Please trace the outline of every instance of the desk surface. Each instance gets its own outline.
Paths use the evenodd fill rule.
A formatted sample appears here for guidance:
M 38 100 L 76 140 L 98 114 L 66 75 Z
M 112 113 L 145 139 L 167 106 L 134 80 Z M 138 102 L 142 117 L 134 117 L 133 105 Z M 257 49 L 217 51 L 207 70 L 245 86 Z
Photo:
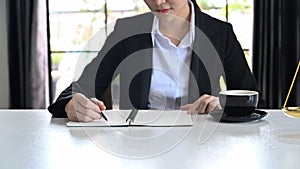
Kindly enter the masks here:
M 50 114 L 45 110 L 0 110 L 0 168 L 38 169 L 81 168 L 128 168 L 132 169 L 163 168 L 181 169 L 186 168 L 194 169 L 205 168 L 213 169 L 226 168 L 277 169 L 291 169 L 298 168 L 300 156 L 300 119 L 292 119 L 285 116 L 278 110 L 266 110 L 269 114 L 264 120 L 253 123 L 218 123 L 214 121 L 207 115 L 199 115 L 193 127 L 161 128 L 128 127 L 122 128 L 84 128 L 80 127 L 74 128 L 66 128 L 67 119 L 51 118 Z

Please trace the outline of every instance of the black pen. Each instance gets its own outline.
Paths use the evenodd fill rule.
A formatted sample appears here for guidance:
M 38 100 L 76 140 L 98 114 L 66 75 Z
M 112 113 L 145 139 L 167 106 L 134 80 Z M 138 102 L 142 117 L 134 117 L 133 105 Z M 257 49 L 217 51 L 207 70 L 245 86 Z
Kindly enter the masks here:
M 105 121 L 108 121 L 107 117 L 106 117 L 102 111 L 100 111 L 99 114 L 102 116 Z M 92 99 L 90 99 L 92 102 L 98 106 L 97 102 Z M 100 107 L 98 108 L 101 110 Z
M 133 122 L 137 114 L 138 110 L 137 108 L 133 108 L 131 112 L 126 120 L 126 123 L 129 119 L 130 120 Z

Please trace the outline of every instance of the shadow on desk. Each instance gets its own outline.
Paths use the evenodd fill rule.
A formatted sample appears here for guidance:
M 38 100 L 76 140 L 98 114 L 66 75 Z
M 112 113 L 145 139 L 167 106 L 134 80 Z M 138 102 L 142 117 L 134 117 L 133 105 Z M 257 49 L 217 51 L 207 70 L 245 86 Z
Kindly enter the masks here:
M 278 130 L 273 132 L 274 136 L 277 141 L 285 143 L 292 144 L 300 145 L 300 130 L 298 129 L 281 129 L 283 130 Z

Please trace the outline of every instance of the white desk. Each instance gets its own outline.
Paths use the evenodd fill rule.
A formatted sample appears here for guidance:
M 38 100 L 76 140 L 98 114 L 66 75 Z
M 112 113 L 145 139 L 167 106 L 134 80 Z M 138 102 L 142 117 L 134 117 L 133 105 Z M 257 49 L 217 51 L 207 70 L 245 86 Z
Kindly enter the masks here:
M 194 169 L 204 168 L 211 169 L 229 168 L 234 169 L 246 168 L 265 169 L 290 169 L 299 168 L 300 150 L 300 119 L 291 119 L 285 116 L 278 110 L 268 111 L 269 115 L 262 121 L 255 123 L 237 123 L 233 124 L 213 122 L 205 115 L 198 116 L 197 120 L 193 128 L 175 128 L 167 130 L 163 128 L 83 128 L 66 128 L 67 119 L 52 119 L 50 114 L 45 110 L 0 110 L 0 169 L 7 169 L 26 169 L 93 168 L 106 168 L 151 169 L 155 168 L 170 169 L 181 169 L 185 168 Z

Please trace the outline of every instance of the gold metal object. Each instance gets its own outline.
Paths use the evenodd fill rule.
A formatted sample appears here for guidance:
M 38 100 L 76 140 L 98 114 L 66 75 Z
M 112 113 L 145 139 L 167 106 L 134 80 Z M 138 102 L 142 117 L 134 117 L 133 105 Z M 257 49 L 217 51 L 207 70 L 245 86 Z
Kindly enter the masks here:
M 287 116 L 295 118 L 300 118 L 300 107 L 286 107 L 287 102 L 289 97 L 294 84 L 296 78 L 299 70 L 300 65 L 300 61 L 299 61 L 295 74 L 290 87 L 289 90 L 288 94 L 284 103 L 282 110 Z
M 286 108 L 282 108 L 282 110 L 287 116 L 296 118 L 300 118 L 300 107 L 284 107 Z

